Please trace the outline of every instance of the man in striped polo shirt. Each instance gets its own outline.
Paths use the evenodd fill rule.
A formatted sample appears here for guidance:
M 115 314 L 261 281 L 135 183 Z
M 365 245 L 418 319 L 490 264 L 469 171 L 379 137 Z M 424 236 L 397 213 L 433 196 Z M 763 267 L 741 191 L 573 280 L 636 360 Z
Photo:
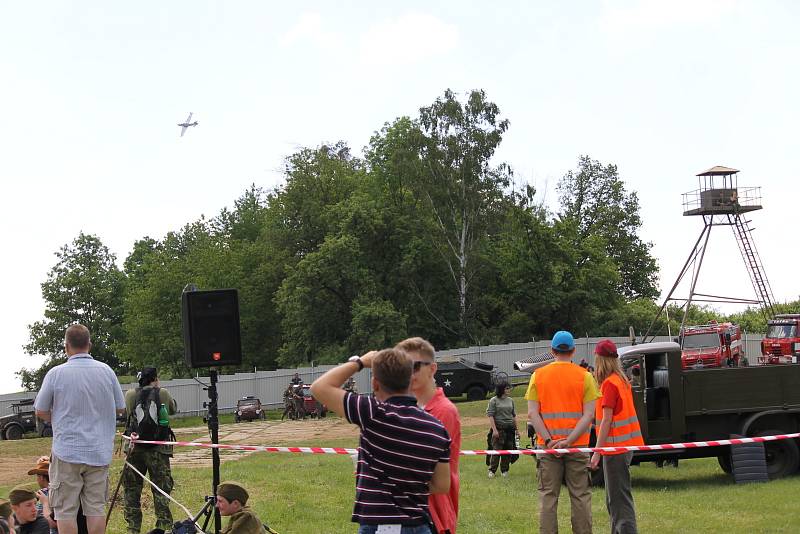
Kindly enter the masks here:
M 399 349 L 385 349 L 379 352 L 372 351 L 360 357 L 354 356 L 346 363 L 328 371 L 313 383 L 311 390 L 317 400 L 361 429 L 355 499 L 352 521 L 360 524 L 358 534 L 429 534 L 434 532 L 428 506 L 428 498 L 431 493 L 447 493 L 450 486 L 449 460 L 450 438 L 444 426 L 435 418 L 418 407 L 416 399 L 409 392 L 413 366 L 411 359 Z M 341 390 L 341 384 L 364 367 L 373 368 L 372 382 L 373 396 L 355 394 Z

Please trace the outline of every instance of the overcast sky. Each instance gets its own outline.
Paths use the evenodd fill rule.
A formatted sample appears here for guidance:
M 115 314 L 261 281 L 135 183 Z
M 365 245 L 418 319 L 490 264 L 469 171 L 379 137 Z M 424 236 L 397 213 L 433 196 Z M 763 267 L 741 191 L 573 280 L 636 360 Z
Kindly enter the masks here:
M 0 16 L 0 168 L 5 257 L 1 267 L 5 299 L 0 312 L 7 342 L 0 364 L 0 393 L 19 389 L 13 371 L 40 362 L 23 354 L 29 324 L 43 317 L 40 285 L 55 262 L 54 252 L 82 232 L 97 234 L 116 255 L 120 266 L 137 238 L 160 237 L 203 214 L 212 216 L 235 200 L 251 182 L 268 189 L 281 183 L 281 160 L 298 147 L 345 140 L 358 154 L 381 124 L 403 115 L 414 116 L 447 88 L 460 92 L 483 87 L 511 124 L 497 158 L 513 165 L 518 180 L 532 183 L 551 206 L 555 203 L 554 183 L 584 154 L 617 165 L 629 189 L 640 194 L 644 234 L 660 263 L 662 287 L 671 285 L 701 228 L 701 220 L 682 216 L 681 193 L 697 188 L 695 174 L 718 163 L 740 169 L 740 186 L 760 186 L 765 210 L 752 214 L 755 239 L 776 297 L 781 301 L 799 298 L 800 278 L 797 273 L 798 123 L 800 34 L 797 30 L 800 3 L 760 1 L 465 2 L 450 2 L 104 2 L 6 2 Z M 698 289 L 708 293 L 753 297 L 753 291 L 729 228 L 714 232 Z M 191 110 L 199 124 L 180 139 L 177 125 Z

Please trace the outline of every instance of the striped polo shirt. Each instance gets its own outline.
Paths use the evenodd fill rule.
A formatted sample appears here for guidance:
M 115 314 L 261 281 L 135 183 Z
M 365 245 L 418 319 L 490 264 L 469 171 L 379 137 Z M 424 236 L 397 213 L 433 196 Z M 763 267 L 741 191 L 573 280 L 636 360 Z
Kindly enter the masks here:
M 435 418 L 418 407 L 414 396 L 394 396 L 382 402 L 370 396 L 347 393 L 344 403 L 347 420 L 361 428 L 358 458 L 355 501 L 352 521 L 361 524 L 401 524 L 407 526 L 431 524 L 428 507 L 429 483 L 438 462 L 449 463 L 450 438 L 444 426 Z

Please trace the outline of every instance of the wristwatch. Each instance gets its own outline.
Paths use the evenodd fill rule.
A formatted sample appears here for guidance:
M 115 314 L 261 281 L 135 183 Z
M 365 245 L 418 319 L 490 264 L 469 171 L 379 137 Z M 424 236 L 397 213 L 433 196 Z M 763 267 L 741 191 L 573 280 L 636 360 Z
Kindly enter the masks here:
M 363 361 L 362 361 L 360 356 L 356 355 L 355 355 L 348 358 L 348 362 L 354 362 L 358 364 L 358 371 L 361 371 L 364 367 Z

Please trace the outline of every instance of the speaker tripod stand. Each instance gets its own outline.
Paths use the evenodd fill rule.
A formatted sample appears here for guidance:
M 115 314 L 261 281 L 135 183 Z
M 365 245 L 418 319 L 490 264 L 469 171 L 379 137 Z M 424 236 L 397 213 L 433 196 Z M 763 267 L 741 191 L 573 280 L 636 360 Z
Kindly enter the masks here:
M 203 507 L 196 517 L 195 521 L 204 515 L 203 531 L 207 531 L 208 525 L 212 516 L 214 517 L 214 534 L 219 534 L 221 527 L 221 518 L 219 510 L 216 506 L 217 489 L 220 482 L 220 462 L 219 449 L 215 447 L 211 449 L 212 453 L 212 496 L 206 496 L 206 501 Z M 219 443 L 218 434 L 219 429 L 218 410 L 218 396 L 216 384 L 217 384 L 218 374 L 216 370 L 213 369 L 209 371 L 210 377 L 210 383 L 208 387 L 204 388 L 208 393 L 209 401 L 203 405 L 208 408 L 207 418 L 207 422 L 212 444 L 216 445 Z

